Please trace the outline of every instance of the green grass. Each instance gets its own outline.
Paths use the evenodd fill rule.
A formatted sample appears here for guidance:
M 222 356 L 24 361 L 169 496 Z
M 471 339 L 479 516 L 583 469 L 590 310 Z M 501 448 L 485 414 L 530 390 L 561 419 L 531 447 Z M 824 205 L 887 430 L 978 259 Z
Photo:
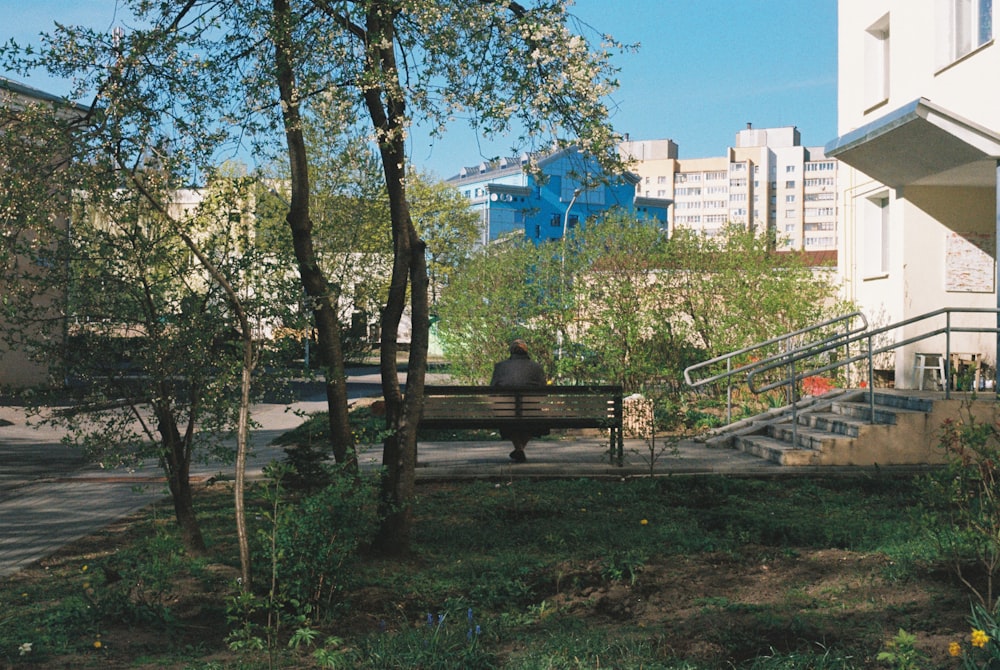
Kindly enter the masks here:
M 897 627 L 919 625 L 944 614 L 923 611 L 903 600 L 878 606 L 864 601 L 863 588 L 852 583 L 815 591 L 809 579 L 793 584 L 774 602 L 743 602 L 731 595 L 704 595 L 682 620 L 656 621 L 613 608 L 632 599 L 653 602 L 668 588 L 650 580 L 688 561 L 712 571 L 794 563 L 800 551 L 833 550 L 882 556 L 880 572 L 867 578 L 922 590 L 935 569 L 919 527 L 920 488 L 909 478 L 834 478 L 804 477 L 783 479 L 693 478 L 493 482 L 486 481 L 417 487 L 411 555 L 404 559 L 366 556 L 328 619 L 307 622 L 319 632 L 316 641 L 297 650 L 282 648 L 266 662 L 264 652 L 235 654 L 226 650 L 226 603 L 235 590 L 236 559 L 228 491 L 216 487 L 199 496 L 199 509 L 212 556 L 195 560 L 184 555 L 160 506 L 0 583 L 0 659 L 13 666 L 95 667 L 142 657 L 145 667 L 237 668 L 274 667 L 320 667 L 310 653 L 322 646 L 346 668 L 709 668 L 704 655 L 719 654 L 733 668 L 863 668 Z M 680 647 L 678 640 L 699 641 L 708 651 L 700 656 Z M 250 517 L 257 531 L 265 526 L 253 502 Z M 611 593 L 625 594 L 618 605 L 603 604 Z M 32 642 L 31 654 L 18 656 L 19 645 Z M 949 589 L 939 570 L 936 585 Z M 141 638 L 141 648 L 124 641 Z

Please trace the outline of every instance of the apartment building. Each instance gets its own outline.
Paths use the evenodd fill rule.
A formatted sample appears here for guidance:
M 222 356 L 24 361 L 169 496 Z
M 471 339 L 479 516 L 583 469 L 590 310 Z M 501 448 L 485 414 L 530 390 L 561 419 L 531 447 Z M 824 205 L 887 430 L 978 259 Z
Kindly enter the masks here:
M 485 162 L 465 168 L 446 181 L 468 199 L 472 208 L 479 213 L 481 224 L 480 243 L 484 244 L 512 234 L 525 237 L 535 243 L 561 238 L 565 232 L 590 218 L 616 208 L 660 227 L 667 226 L 669 200 L 638 193 L 636 186 L 639 177 L 631 173 L 607 176 L 593 158 L 583 155 L 574 146 L 544 155 L 524 155 Z M 529 162 L 534 164 L 540 176 L 528 170 Z
M 820 147 L 802 147 L 799 131 L 795 127 L 755 128 L 749 124 L 736 134 L 735 146 L 728 148 L 723 156 L 680 160 L 677 144 L 670 140 L 628 140 L 621 145 L 622 155 L 634 161 L 633 168 L 640 180 L 636 187 L 638 195 L 668 199 L 674 202 L 672 225 L 697 230 L 706 235 L 716 235 L 729 223 L 776 232 L 783 250 L 828 251 L 837 249 L 837 204 L 836 199 L 837 161 L 826 156 Z
M 0 213 L 0 237 L 6 242 L 0 254 L 1 282 L 11 282 L 3 289 L 13 291 L 13 286 L 45 271 L 44 263 L 17 249 L 17 241 L 37 243 L 38 237 L 32 222 L 39 212 L 46 212 L 57 229 L 68 230 L 69 221 L 65 213 L 68 194 L 55 191 L 45 177 L 63 162 L 65 149 L 50 141 L 47 129 L 70 133 L 70 122 L 80 119 L 88 110 L 51 94 L 0 76 L 0 121 L 5 129 L 0 148 L 0 191 L 6 194 L 17 192 L 20 198 L 6 199 Z M 11 346 L 0 337 L 0 388 L 24 388 L 50 383 L 51 366 L 28 357 L 20 346 Z M 60 334 L 0 318 L 0 329 L 13 340 L 28 341 Z M 39 309 L 49 309 L 49 323 L 58 323 L 66 300 L 65 291 L 54 289 L 32 298 Z
M 996 44 L 996 7 L 992 0 L 838 0 L 838 137 L 826 144 L 826 155 L 841 161 L 838 178 L 841 203 L 838 234 L 840 241 L 839 269 L 846 297 L 860 303 L 874 325 L 897 323 L 943 308 L 1000 308 L 996 257 L 1000 220 L 997 194 L 1000 175 L 1000 45 Z M 899 349 L 887 365 L 894 372 L 897 387 L 913 388 L 912 367 L 916 351 L 945 351 L 943 337 L 938 341 L 922 341 Z M 996 366 L 998 348 L 995 334 L 964 332 L 951 336 L 950 351 L 974 352 Z M 896 342 L 928 332 L 928 323 L 900 327 Z M 963 321 L 968 328 L 997 326 L 993 313 Z

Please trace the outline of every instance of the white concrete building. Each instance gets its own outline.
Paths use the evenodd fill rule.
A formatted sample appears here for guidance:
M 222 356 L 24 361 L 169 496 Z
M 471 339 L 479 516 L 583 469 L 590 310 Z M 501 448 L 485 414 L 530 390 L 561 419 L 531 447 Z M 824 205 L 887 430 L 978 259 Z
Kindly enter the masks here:
M 837 249 L 837 204 L 835 192 L 838 162 L 826 157 L 821 147 L 802 147 L 799 131 L 793 127 L 755 129 L 750 124 L 736 134 L 735 146 L 728 148 L 723 156 L 680 160 L 677 144 L 670 140 L 624 141 L 621 153 L 635 161 L 633 169 L 640 177 L 636 194 L 673 200 L 675 213 L 671 220 L 674 225 L 700 231 L 707 235 L 717 234 L 728 222 L 775 231 L 785 250 L 832 251 Z
M 991 308 L 998 307 L 996 251 L 1000 217 L 996 191 L 1000 176 L 1000 45 L 995 44 L 996 9 L 992 0 L 839 0 L 838 137 L 827 144 L 825 154 L 840 160 L 839 268 L 847 298 L 860 303 L 873 325 L 889 325 L 944 308 Z M 902 348 L 886 364 L 898 387 L 912 388 L 915 384 L 912 368 L 916 352 L 944 352 L 944 336 L 936 340 L 918 342 Z M 950 351 L 980 354 L 991 366 L 996 364 L 997 339 L 994 333 L 957 333 L 951 337 Z M 893 341 L 900 342 L 944 325 L 943 319 L 933 324 L 921 322 L 899 328 Z M 961 325 L 993 328 L 998 319 L 993 313 L 963 316 Z

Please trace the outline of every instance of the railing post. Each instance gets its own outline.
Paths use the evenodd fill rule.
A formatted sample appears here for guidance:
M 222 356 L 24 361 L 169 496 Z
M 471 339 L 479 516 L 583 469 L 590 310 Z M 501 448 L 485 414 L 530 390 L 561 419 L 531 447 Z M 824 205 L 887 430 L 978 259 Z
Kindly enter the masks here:
M 727 358 L 727 425 L 732 424 L 732 358 Z
M 950 342 L 951 336 L 951 312 L 949 308 L 945 313 L 946 319 L 946 325 L 945 332 L 946 342 L 944 366 L 945 374 L 944 384 L 945 388 L 945 396 L 946 400 L 950 400 L 952 371 L 951 370 L 951 360 L 950 356 L 951 346 Z
M 797 413 L 796 383 L 795 366 L 794 360 L 791 361 L 790 368 L 791 375 L 790 378 L 790 383 L 792 407 L 792 443 L 793 449 L 797 449 L 798 445 L 797 434 L 798 434 Z
M 874 378 L 873 347 L 872 336 L 870 333 L 867 337 L 868 387 L 868 395 L 870 414 L 869 424 L 875 424 L 875 409 L 874 386 Z

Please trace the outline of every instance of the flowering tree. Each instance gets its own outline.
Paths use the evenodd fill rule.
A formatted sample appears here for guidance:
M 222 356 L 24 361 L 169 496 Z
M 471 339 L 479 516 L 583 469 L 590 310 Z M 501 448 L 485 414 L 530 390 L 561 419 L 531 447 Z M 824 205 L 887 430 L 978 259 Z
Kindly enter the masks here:
M 416 454 L 415 428 L 422 410 L 429 318 L 425 245 L 412 221 L 407 193 L 407 132 L 415 120 L 440 130 L 455 114 L 465 114 L 483 135 L 510 134 L 517 150 L 572 141 L 608 166 L 617 162 L 617 139 L 606 119 L 605 97 L 616 86 L 609 56 L 621 46 L 605 35 L 591 42 L 572 28 L 564 0 L 539 0 L 529 3 L 501 0 L 192 0 L 179 3 L 124 2 L 139 28 L 115 34 L 58 26 L 41 52 L 15 51 L 22 67 L 44 67 L 78 81 L 77 96 L 91 95 L 103 112 L 103 131 L 94 145 L 142 161 L 154 156 L 160 168 L 177 179 L 211 171 L 219 156 L 249 142 L 253 150 L 282 154 L 289 165 L 290 187 L 286 220 L 292 235 L 296 264 L 313 313 L 326 380 L 333 453 L 340 462 L 354 462 L 338 319 L 328 276 L 315 252 L 310 201 L 311 168 L 303 128 L 314 101 L 333 95 L 351 107 L 353 121 L 365 130 L 378 148 L 389 208 L 393 262 L 382 310 L 381 375 L 390 433 L 384 445 L 386 515 L 381 536 L 385 548 L 406 550 Z M 408 303 L 413 324 L 405 399 L 398 380 L 396 332 Z

